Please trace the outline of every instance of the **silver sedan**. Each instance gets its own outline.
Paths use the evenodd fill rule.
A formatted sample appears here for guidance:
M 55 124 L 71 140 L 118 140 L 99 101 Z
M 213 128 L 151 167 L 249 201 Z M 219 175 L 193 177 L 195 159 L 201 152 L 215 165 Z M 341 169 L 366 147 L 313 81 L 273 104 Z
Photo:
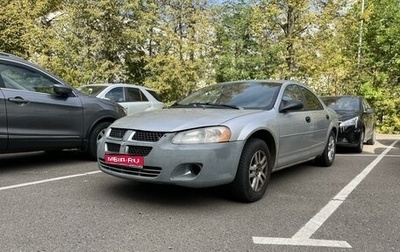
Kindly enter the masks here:
M 311 90 L 302 84 L 291 81 L 254 80 L 221 83 L 203 88 L 165 109 L 140 113 L 117 120 L 108 129 L 105 136 L 98 144 L 98 162 L 100 170 L 114 176 L 142 182 L 170 184 L 189 187 L 207 187 L 228 184 L 237 199 L 244 202 L 253 202 L 261 199 L 267 188 L 271 172 L 311 160 L 322 166 L 331 166 L 335 158 L 338 123 L 337 114 L 325 106 Z

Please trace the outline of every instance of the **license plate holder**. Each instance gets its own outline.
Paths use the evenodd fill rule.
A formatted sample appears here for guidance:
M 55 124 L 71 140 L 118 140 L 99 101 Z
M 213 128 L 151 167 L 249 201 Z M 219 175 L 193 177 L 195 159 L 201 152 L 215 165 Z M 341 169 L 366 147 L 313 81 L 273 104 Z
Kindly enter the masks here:
M 144 157 L 142 156 L 136 156 L 124 154 L 112 154 L 106 153 L 104 157 L 105 163 L 115 165 L 119 165 L 142 169 L 144 165 Z

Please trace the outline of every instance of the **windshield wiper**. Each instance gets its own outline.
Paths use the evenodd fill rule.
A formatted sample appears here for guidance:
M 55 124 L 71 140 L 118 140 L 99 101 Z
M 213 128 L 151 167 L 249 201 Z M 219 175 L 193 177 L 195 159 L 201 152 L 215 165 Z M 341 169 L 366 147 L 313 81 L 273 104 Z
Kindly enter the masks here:
M 196 103 L 191 103 L 185 104 L 175 103 L 170 106 L 171 107 L 198 107 L 205 108 L 209 107 L 216 108 L 228 108 L 242 110 L 243 108 L 239 106 L 227 104 L 207 103 L 209 102 L 204 103 L 198 102 L 194 102 Z
M 210 103 L 206 102 L 208 103 L 189 103 L 188 105 L 195 107 L 216 107 L 223 108 L 240 109 L 244 109 L 240 107 L 235 105 L 225 104 Z

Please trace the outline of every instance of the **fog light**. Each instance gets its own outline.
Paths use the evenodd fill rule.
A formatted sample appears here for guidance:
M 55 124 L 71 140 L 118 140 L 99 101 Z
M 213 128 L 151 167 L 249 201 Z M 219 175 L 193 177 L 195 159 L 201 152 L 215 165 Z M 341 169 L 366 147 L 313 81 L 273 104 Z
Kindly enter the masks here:
M 198 164 L 188 164 L 188 168 L 189 170 L 192 174 L 197 175 L 199 174 L 201 170 L 201 166 Z
M 180 179 L 178 180 L 192 179 L 194 178 L 200 173 L 202 168 L 202 164 L 200 163 L 184 163 L 186 164 L 181 164 L 175 168 L 173 172 L 172 171 L 171 179 L 176 180 Z

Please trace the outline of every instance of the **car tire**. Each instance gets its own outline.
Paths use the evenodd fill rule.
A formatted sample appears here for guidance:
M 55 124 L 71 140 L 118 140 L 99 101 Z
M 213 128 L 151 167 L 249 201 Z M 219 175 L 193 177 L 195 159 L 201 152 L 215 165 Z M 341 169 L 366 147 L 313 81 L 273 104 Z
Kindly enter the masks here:
M 263 197 L 269 183 L 272 168 L 272 164 L 269 149 L 266 143 L 260 139 L 250 139 L 245 145 L 242 152 L 237 171 L 235 178 L 231 186 L 233 194 L 237 200 L 248 203 L 257 201 Z
M 356 153 L 360 153 L 363 151 L 364 139 L 365 134 L 363 129 L 360 134 L 360 137 L 358 145 L 354 148 L 354 152 Z
M 315 158 L 316 163 L 321 166 L 326 167 L 328 167 L 332 165 L 334 161 L 336 153 L 336 136 L 334 132 L 332 130 L 329 136 L 328 141 L 326 145 L 323 154 Z
M 374 145 L 376 142 L 376 131 L 374 127 L 373 132 L 370 139 L 366 142 L 368 145 Z
M 96 160 L 97 158 L 97 143 L 104 137 L 105 131 L 111 123 L 112 122 L 101 122 L 94 126 L 90 134 L 89 138 L 89 142 L 88 146 L 87 151 L 86 151 L 90 159 Z

